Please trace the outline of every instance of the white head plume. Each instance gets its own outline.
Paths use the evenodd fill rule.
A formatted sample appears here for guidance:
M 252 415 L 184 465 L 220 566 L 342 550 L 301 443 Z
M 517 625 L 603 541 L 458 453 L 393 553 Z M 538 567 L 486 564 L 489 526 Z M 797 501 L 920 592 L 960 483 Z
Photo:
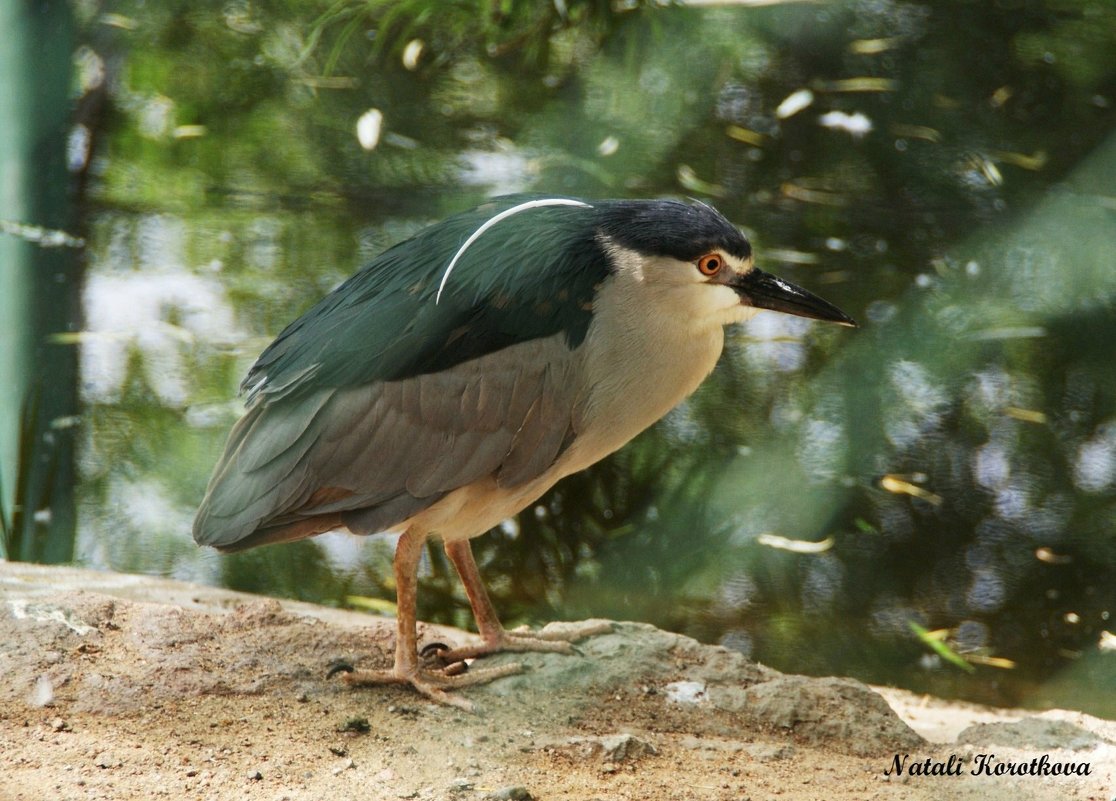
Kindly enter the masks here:
M 567 198 L 548 198 L 529 201 L 516 205 L 497 214 L 486 221 L 472 233 L 453 256 L 442 277 L 436 296 L 437 304 L 451 272 L 458 261 L 467 249 L 490 228 L 505 219 L 523 211 L 535 208 L 549 206 L 575 206 L 591 208 L 590 204 Z

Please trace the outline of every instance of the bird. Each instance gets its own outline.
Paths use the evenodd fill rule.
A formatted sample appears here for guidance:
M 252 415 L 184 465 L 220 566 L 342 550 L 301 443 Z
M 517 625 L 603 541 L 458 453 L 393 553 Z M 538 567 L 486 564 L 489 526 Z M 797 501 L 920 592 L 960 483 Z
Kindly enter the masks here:
M 355 671 L 347 664 L 342 677 L 349 685 L 407 684 L 432 700 L 468 709 L 473 705 L 456 690 L 520 671 L 518 664 L 451 672 L 445 665 L 503 651 L 574 651 L 570 643 L 604 630 L 591 623 L 554 634 L 505 630 L 482 582 L 469 542 L 529 506 L 565 476 L 581 471 L 617 450 L 695 391 L 723 353 L 725 328 L 767 310 L 854 327 L 854 319 L 817 295 L 756 267 L 752 246 L 743 231 L 706 202 L 674 199 L 583 199 L 561 196 L 515 195 L 497 197 L 431 225 L 379 254 L 285 328 L 257 359 L 244 380 L 245 413 L 232 428 L 193 523 L 195 542 L 226 553 L 343 530 L 359 535 L 397 533 L 392 569 L 397 593 L 396 643 L 391 669 Z M 439 540 L 465 587 L 481 643 L 445 650 L 438 666 L 419 658 L 416 630 L 417 573 L 422 553 L 430 539 Z

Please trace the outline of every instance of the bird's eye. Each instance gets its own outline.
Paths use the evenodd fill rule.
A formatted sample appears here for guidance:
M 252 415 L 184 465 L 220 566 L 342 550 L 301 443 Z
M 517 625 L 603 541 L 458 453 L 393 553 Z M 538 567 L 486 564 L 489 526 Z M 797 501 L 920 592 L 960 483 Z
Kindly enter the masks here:
M 723 257 L 717 253 L 710 253 L 701 257 L 697 262 L 697 268 L 704 276 L 714 276 L 720 271 L 723 265 Z

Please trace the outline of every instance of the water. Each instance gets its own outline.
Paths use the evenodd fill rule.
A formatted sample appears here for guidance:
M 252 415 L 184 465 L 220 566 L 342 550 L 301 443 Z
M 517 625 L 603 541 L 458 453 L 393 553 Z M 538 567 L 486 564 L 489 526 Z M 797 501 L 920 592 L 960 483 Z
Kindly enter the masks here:
M 407 25 L 428 2 L 410 0 L 384 29 L 356 2 L 323 17 L 293 6 L 271 13 L 249 4 L 122 3 L 116 14 L 83 18 L 85 43 L 106 72 L 106 103 L 88 191 L 89 271 L 83 297 L 88 330 L 80 339 L 84 425 L 80 462 L 78 559 L 94 567 L 149 572 L 341 605 L 356 595 L 391 599 L 388 542 L 336 536 L 224 557 L 194 547 L 188 525 L 238 407 L 236 386 L 270 337 L 380 249 L 491 194 L 528 190 L 597 197 L 693 196 L 714 204 L 751 235 L 762 267 L 815 290 L 863 322 L 855 333 L 768 314 L 732 332 L 719 369 L 693 398 L 615 457 L 563 483 L 535 506 L 474 545 L 507 623 L 593 615 L 645 620 L 741 650 L 784 671 L 844 674 L 993 703 L 1070 706 L 1113 715 L 1111 642 L 1116 532 L 1116 374 L 1112 363 L 1116 187 L 1116 10 L 1104 3 L 1064 2 L 1056 13 L 1034 4 L 866 2 L 601 12 L 602 6 L 569 2 L 569 25 L 556 16 L 540 25 L 526 4 L 506 21 L 457 12 Z M 443 559 L 432 549 L 419 602 L 424 618 L 467 624 L 467 606 Z M 939 633 L 973 670 L 963 670 L 916 636 L 911 624 Z

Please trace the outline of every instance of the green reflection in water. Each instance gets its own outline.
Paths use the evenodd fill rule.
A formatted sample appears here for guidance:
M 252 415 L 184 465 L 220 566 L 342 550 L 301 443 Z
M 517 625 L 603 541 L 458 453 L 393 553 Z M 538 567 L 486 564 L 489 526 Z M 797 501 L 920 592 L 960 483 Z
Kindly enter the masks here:
M 1090 688 L 1114 670 L 1098 647 L 1113 607 L 1116 506 L 1113 225 L 1116 12 L 1098 4 L 1064 3 L 1064 14 L 970 3 L 792 4 L 766 8 L 656 9 L 609 13 L 605 4 L 569 3 L 570 21 L 472 17 L 422 18 L 413 3 L 339 5 L 336 19 L 297 2 L 264 12 L 252 5 L 123 4 L 119 18 L 88 20 L 87 37 L 112 74 L 90 221 L 92 266 L 85 297 L 90 332 L 82 339 L 86 417 L 79 552 L 88 564 L 186 577 L 340 605 L 350 594 L 391 597 L 386 542 L 331 538 L 222 558 L 192 546 L 188 523 L 237 409 L 235 387 L 268 339 L 371 255 L 428 223 L 496 192 L 528 189 L 595 196 L 700 195 L 749 230 L 763 266 L 819 291 L 863 320 L 860 332 L 824 330 L 769 314 L 732 333 L 723 363 L 697 395 L 615 457 L 565 482 L 516 520 L 477 541 L 478 557 L 508 623 L 595 614 L 646 620 L 744 650 L 782 670 L 848 674 L 997 703 L 1064 704 L 1115 714 Z M 432 552 L 420 601 L 424 618 L 468 624 L 467 605 L 438 554 Z M 1015 660 L 1014 670 L 980 664 L 972 677 L 939 661 L 912 635 L 909 621 L 948 633 L 956 653 Z M 823 543 L 813 554 L 786 551 L 787 540 Z M 382 121 L 377 129 L 356 136 L 360 118 Z

